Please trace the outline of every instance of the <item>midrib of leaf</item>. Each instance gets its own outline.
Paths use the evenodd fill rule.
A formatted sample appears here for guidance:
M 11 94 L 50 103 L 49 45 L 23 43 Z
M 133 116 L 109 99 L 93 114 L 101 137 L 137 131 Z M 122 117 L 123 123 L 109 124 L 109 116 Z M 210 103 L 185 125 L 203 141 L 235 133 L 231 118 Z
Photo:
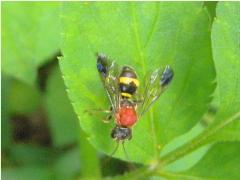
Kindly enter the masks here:
M 136 18 L 136 4 L 131 4 L 132 15 L 133 23 L 132 21 L 133 26 L 131 27 L 133 27 L 133 31 L 135 36 L 135 38 L 137 49 L 137 53 L 139 54 L 139 58 L 142 64 L 142 68 L 144 75 L 146 72 L 145 61 L 145 57 L 142 47 L 140 38 L 139 34 L 137 21 Z
M 156 9 L 157 7 L 156 11 L 156 15 L 155 15 L 153 23 L 151 28 L 150 31 L 149 36 L 148 34 L 147 39 L 145 43 L 144 44 L 143 48 L 145 48 L 149 45 L 148 44 L 152 39 L 153 35 L 156 30 L 156 26 L 160 15 L 160 11 L 159 4 L 156 4 Z
M 131 4 L 132 15 L 133 23 L 133 30 L 135 37 L 136 44 L 137 48 L 137 51 L 139 55 L 140 60 L 142 64 L 143 75 L 144 74 L 146 74 L 146 68 L 145 64 L 146 58 L 145 59 L 146 55 L 145 55 L 142 47 L 141 40 L 139 34 L 137 21 L 136 18 L 136 4 Z M 158 159 L 158 155 L 157 140 L 157 135 L 154 123 L 153 112 L 153 110 L 150 110 L 150 122 L 151 132 L 153 136 L 154 150 L 154 155 L 155 159 Z

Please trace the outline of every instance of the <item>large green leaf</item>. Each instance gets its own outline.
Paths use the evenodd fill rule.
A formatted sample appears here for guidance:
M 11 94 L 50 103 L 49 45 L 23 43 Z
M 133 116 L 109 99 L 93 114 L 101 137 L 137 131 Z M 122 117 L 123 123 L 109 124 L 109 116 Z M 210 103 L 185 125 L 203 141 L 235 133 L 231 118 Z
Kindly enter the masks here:
M 60 35 L 59 31 L 60 27 L 59 14 L 59 8 L 58 3 L 44 2 L 3 2 L 2 7 L 2 70 L 6 73 L 19 79 L 29 84 L 33 84 L 36 78 L 37 73 L 35 69 L 55 53 L 59 48 L 59 39 Z
M 214 88 L 213 82 L 215 74 L 212 61 L 211 61 L 209 21 L 206 11 L 202 6 L 202 3 L 152 3 L 134 3 L 126 2 L 104 3 L 88 2 L 86 3 L 67 3 L 63 5 L 62 23 L 63 25 L 63 42 L 62 49 L 64 57 L 60 62 L 66 85 L 69 89 L 69 96 L 79 117 L 82 128 L 88 133 L 90 142 L 96 147 L 109 154 L 111 153 L 116 145 L 110 137 L 110 132 L 114 125 L 114 122 L 110 124 L 103 124 L 99 115 L 91 116 L 83 113 L 85 109 L 98 108 L 109 108 L 110 104 L 108 103 L 107 98 L 98 76 L 96 68 L 95 52 L 104 52 L 112 58 L 116 60 L 118 64 L 122 65 L 127 64 L 133 66 L 136 70 L 140 78 L 141 83 L 146 72 L 167 64 L 171 65 L 175 72 L 175 76 L 173 82 L 165 93 L 149 112 L 138 122 L 133 131 L 133 138 L 130 143 L 126 143 L 127 151 L 131 159 L 138 162 L 147 163 L 154 161 L 158 158 L 159 152 L 164 145 L 179 135 L 186 132 L 196 124 L 206 110 L 212 92 Z M 121 158 L 125 157 L 121 147 L 114 155 Z

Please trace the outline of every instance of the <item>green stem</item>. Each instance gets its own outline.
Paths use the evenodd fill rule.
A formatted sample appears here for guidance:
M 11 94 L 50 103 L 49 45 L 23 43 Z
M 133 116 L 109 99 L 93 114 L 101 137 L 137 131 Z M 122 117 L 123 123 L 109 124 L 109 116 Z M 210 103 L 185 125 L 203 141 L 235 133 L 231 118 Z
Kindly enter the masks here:
M 164 166 L 173 162 L 200 147 L 207 143 L 208 143 L 209 137 L 214 135 L 215 134 L 221 129 L 233 121 L 239 118 L 240 118 L 240 112 L 238 112 L 232 116 L 218 125 L 212 128 L 210 128 L 204 131 L 192 140 L 186 144 L 178 148 L 174 151 L 160 158 L 161 162 L 160 166 Z
M 167 172 L 161 171 L 159 171 L 153 174 L 158 175 L 162 177 L 166 177 L 168 179 L 176 178 L 177 179 L 192 180 L 204 180 L 202 179 L 206 180 L 206 178 L 199 177 L 183 174 L 179 173 Z

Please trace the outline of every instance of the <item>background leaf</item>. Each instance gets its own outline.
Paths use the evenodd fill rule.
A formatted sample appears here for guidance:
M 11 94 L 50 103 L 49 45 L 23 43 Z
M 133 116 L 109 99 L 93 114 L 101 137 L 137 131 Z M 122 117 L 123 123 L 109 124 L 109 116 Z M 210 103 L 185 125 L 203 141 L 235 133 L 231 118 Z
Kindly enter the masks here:
M 41 100 L 41 95 L 38 89 L 27 84 L 12 78 L 13 77 L 6 76 L 3 72 L 1 78 L 2 82 L 1 97 L 2 97 L 1 102 L 2 104 L 1 109 L 2 115 L 1 113 L 2 133 L 1 131 L 2 137 L 2 146 L 3 148 L 7 148 L 11 145 L 13 138 L 13 132 L 12 117 L 17 114 L 23 114 L 32 113 L 36 111 L 40 104 Z
M 51 73 L 49 78 L 47 82 L 45 101 L 46 108 L 49 120 L 50 131 L 51 131 L 53 139 L 53 144 L 58 147 L 78 142 L 79 126 L 76 115 L 75 114 L 66 93 L 65 84 L 64 86 L 63 80 L 61 76 L 60 70 L 58 68 L 54 68 Z
M 107 100 L 106 94 L 99 80 L 95 65 L 96 61 L 94 56 L 95 52 L 104 52 L 116 61 L 121 65 L 127 64 L 133 66 L 137 71 L 141 80 L 147 71 L 169 64 L 172 66 L 175 72 L 175 77 L 173 82 L 169 89 L 154 106 L 151 111 L 140 120 L 134 128 L 133 134 L 134 138 L 126 145 L 128 153 L 132 160 L 139 162 L 149 162 L 154 159 L 156 159 L 161 148 L 175 137 L 187 131 L 194 126 L 204 113 L 210 100 L 209 96 L 213 91 L 214 70 L 212 61 L 211 61 L 209 21 L 208 16 L 201 3 L 142 3 L 131 3 L 127 2 L 107 3 L 85 2 L 87 3 L 67 3 L 63 5 L 63 43 L 62 48 L 64 57 L 60 63 L 66 84 L 69 89 L 69 95 L 80 120 L 81 125 L 90 137 L 89 140 L 93 145 L 104 152 L 111 153 L 115 145 L 109 134 L 115 123 L 104 125 L 100 118 L 90 117 L 86 114 L 82 114 L 84 110 L 94 108 L 108 108 L 109 104 Z M 120 147 L 116 154 L 117 157 L 125 158 Z
M 216 98 L 218 109 L 217 114 L 213 121 L 208 128 L 197 136 L 192 140 L 169 154 L 163 157 L 162 158 L 162 164 L 168 164 L 180 158 L 205 144 L 220 141 L 235 141 L 240 139 L 240 133 L 239 135 L 240 127 L 240 110 L 239 112 L 240 106 L 240 91 L 239 87 L 240 81 L 239 82 L 240 62 L 240 49 L 239 45 L 240 29 L 238 22 L 240 18 L 240 3 L 231 3 L 219 2 L 217 8 L 217 17 L 213 25 L 212 36 L 212 40 L 214 59 L 216 65 L 217 77 L 217 85 Z
M 33 84 L 36 79 L 37 72 L 36 71 L 37 67 L 43 63 L 47 60 L 57 52 L 59 48 L 59 40 L 60 36 L 59 31 L 60 26 L 59 15 L 59 5 L 55 2 L 51 3 L 35 2 L 4 2 L 2 5 L 2 48 L 2 68 L 3 72 L 25 82 L 29 84 Z
M 209 151 L 202 159 L 201 161 L 196 164 L 193 168 L 186 172 L 186 173 L 191 176 L 188 176 L 193 178 L 208 179 L 239 179 L 240 177 L 239 171 L 240 165 L 240 158 L 239 154 L 240 144 L 239 142 L 224 142 L 226 143 L 222 143 L 214 145 Z
M 36 165 L 32 166 L 23 166 L 19 168 L 7 168 L 3 170 L 1 175 L 2 179 L 16 179 L 21 180 L 32 179 L 39 180 L 50 179 L 54 178 L 54 174 L 53 173 L 49 167 L 40 166 Z
M 219 91 L 219 108 L 214 122 L 211 126 L 209 131 L 217 131 L 208 138 L 215 140 L 232 140 L 230 141 L 240 140 L 240 77 L 240 23 L 240 3 L 219 2 L 217 8 L 217 17 L 213 23 L 212 34 L 212 42 L 214 61 L 216 66 L 217 76 L 217 83 Z
M 80 128 L 77 119 L 77 117 L 69 100 L 67 96 L 66 89 L 59 69 L 60 68 L 56 67 L 52 70 L 47 82 L 46 95 L 45 99 L 45 103 L 48 114 L 50 128 L 52 135 L 53 139 L 53 145 L 57 147 L 66 147 L 78 144 L 78 148 L 76 148 L 67 152 L 56 161 L 55 166 L 56 173 L 57 179 L 61 179 L 72 178 L 79 176 L 79 170 L 81 170 L 81 177 L 86 178 L 95 178 L 100 177 L 100 173 L 99 162 L 96 150 L 92 147 L 86 139 L 85 135 Z

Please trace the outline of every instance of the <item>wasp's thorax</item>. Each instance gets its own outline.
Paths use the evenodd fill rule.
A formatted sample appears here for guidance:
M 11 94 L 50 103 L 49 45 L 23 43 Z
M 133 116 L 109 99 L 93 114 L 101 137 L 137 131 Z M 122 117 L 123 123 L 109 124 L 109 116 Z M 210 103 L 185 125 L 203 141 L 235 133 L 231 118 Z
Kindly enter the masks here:
M 124 98 L 131 98 L 132 96 L 136 91 L 138 86 L 139 86 L 139 82 L 137 78 L 137 76 L 135 72 L 131 67 L 125 66 L 122 69 L 122 70 L 119 77 L 119 87 L 121 92 L 121 96 Z

